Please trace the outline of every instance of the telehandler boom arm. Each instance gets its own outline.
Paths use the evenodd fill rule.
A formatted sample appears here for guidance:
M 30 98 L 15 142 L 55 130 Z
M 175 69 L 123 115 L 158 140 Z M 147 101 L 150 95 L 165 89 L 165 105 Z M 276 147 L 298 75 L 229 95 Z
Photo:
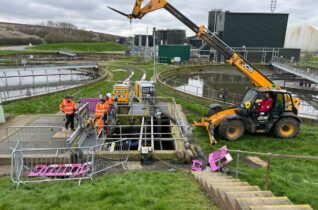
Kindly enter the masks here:
M 253 85 L 260 87 L 270 87 L 275 86 L 270 80 L 236 52 L 219 38 L 203 26 L 198 26 L 185 16 L 179 11 L 170 4 L 169 4 L 167 0 L 152 0 L 142 8 L 142 4 L 143 0 L 136 0 L 136 2 L 132 14 L 126 14 L 119 11 L 110 7 L 109 8 L 120 14 L 125 16 L 130 19 L 142 19 L 147 13 L 164 8 L 170 13 L 178 19 L 189 28 L 196 33 L 196 35 L 207 43 L 224 56 L 228 63 L 236 67 L 239 71 L 245 75 L 252 81 Z

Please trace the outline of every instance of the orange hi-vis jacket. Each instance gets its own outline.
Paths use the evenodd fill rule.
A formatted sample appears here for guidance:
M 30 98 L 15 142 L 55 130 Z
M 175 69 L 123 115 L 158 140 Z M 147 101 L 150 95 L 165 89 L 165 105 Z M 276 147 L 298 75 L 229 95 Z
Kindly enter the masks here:
M 74 114 L 74 112 L 76 108 L 76 103 L 73 101 L 68 102 L 66 99 L 64 99 L 59 106 L 60 110 L 61 111 L 65 113 L 66 115 L 70 115 Z
M 113 104 L 114 104 L 114 97 L 110 97 L 107 101 L 105 97 L 106 102 L 108 105 Z
M 99 104 L 96 104 L 95 114 L 95 118 L 100 118 L 107 112 L 108 108 L 108 104 L 106 103 L 100 104 L 102 103 L 97 103 Z
M 103 129 L 104 125 L 105 125 L 104 120 L 103 120 L 100 118 L 96 118 L 95 126 L 97 127 L 97 131 L 98 137 L 100 135 Z

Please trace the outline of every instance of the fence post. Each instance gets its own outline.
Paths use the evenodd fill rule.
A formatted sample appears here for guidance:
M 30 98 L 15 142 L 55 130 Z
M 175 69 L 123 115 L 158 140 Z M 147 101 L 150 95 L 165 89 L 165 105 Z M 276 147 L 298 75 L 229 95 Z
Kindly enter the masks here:
M 236 168 L 236 173 L 235 177 L 238 178 L 240 165 L 239 163 L 240 159 L 240 150 L 238 150 L 237 153 Z
M 272 154 L 270 153 L 268 153 L 267 168 L 266 168 L 265 183 L 264 190 L 268 190 L 269 181 L 270 175 L 270 170 L 271 164 Z
M 91 171 L 91 175 L 90 176 L 92 177 L 90 177 L 92 181 L 93 177 L 95 168 L 94 169 L 95 159 L 94 161 L 95 157 L 94 155 L 95 153 L 94 149 L 90 148 L 90 151 L 92 156 L 91 159 L 92 157 Z

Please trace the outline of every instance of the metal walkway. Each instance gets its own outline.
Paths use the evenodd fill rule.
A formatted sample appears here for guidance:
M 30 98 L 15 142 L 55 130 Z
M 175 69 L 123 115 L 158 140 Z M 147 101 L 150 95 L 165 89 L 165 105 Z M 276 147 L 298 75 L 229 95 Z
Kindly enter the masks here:
M 290 73 L 308 80 L 314 83 L 318 84 L 318 75 L 317 73 L 313 73 L 309 71 L 303 70 L 305 69 L 300 69 L 295 67 L 290 64 L 288 64 L 275 61 L 271 63 L 273 67 L 279 70 L 281 70 Z

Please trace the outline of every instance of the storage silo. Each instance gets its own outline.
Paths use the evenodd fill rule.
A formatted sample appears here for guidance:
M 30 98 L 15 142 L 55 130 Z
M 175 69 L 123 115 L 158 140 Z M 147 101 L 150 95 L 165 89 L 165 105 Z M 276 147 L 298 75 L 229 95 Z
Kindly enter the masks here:
M 175 29 L 169 29 L 171 30 L 167 30 L 167 44 L 171 45 L 175 45 L 184 44 L 186 43 L 186 32 L 185 30 Z
M 148 46 L 151 47 L 153 46 L 153 36 L 151 35 L 135 35 L 134 43 L 136 47 L 140 46 L 138 47 L 146 46 L 147 42 L 146 39 L 147 41 L 147 36 L 148 38 Z
M 310 26 L 302 25 L 304 26 L 292 26 L 288 31 L 286 35 L 285 46 L 285 47 L 290 48 L 300 48 L 302 52 L 317 52 L 318 50 L 318 32 L 314 27 Z
M 156 44 L 159 45 L 163 45 L 167 44 L 167 30 L 157 30 L 156 33 Z
M 217 17 L 222 11 L 223 10 L 216 9 L 214 10 L 213 10 L 209 12 L 208 23 L 208 29 L 212 32 L 216 31 L 216 27 Z

